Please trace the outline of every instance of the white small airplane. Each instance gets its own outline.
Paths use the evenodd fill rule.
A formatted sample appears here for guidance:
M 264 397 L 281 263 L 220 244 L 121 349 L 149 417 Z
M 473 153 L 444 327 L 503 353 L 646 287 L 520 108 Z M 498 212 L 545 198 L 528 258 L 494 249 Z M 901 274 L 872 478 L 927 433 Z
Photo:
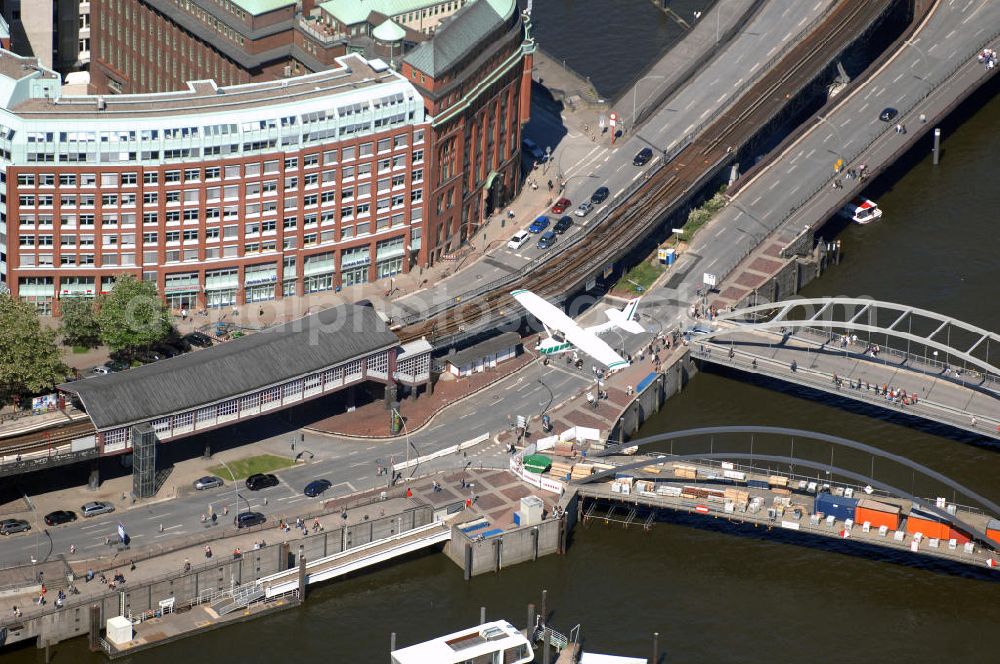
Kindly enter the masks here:
M 598 334 L 615 327 L 636 334 L 646 331 L 634 318 L 641 298 L 631 300 L 620 310 L 612 308 L 605 310 L 609 322 L 595 326 L 583 328 L 561 310 L 537 295 L 527 290 L 522 289 L 511 292 L 512 296 L 529 312 L 542 322 L 548 336 L 538 344 L 537 350 L 544 355 L 549 355 L 567 351 L 577 348 L 607 367 L 608 370 L 621 369 L 628 365 L 628 361 L 613 350 Z

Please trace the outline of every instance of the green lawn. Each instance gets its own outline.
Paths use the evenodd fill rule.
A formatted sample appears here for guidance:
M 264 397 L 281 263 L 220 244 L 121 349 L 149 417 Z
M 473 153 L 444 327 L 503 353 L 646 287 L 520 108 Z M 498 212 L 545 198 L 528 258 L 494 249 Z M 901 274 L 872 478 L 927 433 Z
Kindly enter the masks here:
M 75 354 L 81 354 L 89 352 L 90 348 L 83 346 L 73 346 L 71 351 Z
M 618 291 L 626 291 L 636 294 L 647 291 L 652 284 L 664 271 L 664 267 L 658 264 L 654 265 L 645 259 L 644 261 L 633 267 L 614 285 L 613 290 Z M 641 290 L 637 285 L 641 286 Z
M 294 461 L 290 458 L 276 455 L 265 454 L 236 460 L 227 464 L 235 475 L 237 480 L 246 478 L 254 473 L 266 473 L 294 465 Z M 226 480 L 230 480 L 230 474 L 224 465 L 211 468 L 209 472 Z

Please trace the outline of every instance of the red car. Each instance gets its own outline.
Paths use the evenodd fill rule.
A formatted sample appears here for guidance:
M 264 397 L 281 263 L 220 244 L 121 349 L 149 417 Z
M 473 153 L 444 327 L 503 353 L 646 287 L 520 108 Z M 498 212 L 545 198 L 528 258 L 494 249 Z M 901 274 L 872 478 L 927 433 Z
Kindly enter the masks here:
M 555 214 L 561 214 L 567 210 L 573 203 L 567 198 L 560 198 L 550 210 Z

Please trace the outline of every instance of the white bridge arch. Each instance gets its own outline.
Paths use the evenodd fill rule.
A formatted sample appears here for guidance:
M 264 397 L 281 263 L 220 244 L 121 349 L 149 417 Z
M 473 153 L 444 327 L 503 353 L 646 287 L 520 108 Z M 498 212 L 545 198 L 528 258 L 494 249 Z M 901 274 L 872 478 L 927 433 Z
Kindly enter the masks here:
M 770 331 L 785 328 L 818 328 L 880 334 L 920 344 L 963 362 L 969 367 L 974 367 L 987 376 L 1000 377 L 1000 367 L 990 362 L 990 344 L 1000 344 L 1000 335 L 990 331 L 935 312 L 906 305 L 879 301 L 867 298 L 825 297 L 821 298 L 800 298 L 751 306 L 718 313 L 714 322 L 737 323 L 732 326 L 713 326 L 707 330 L 701 330 L 700 338 L 706 339 L 756 330 Z M 934 330 L 926 334 L 914 333 L 912 329 L 915 320 L 921 326 L 932 325 Z M 951 339 L 953 330 L 968 343 L 961 347 Z M 877 319 L 888 314 L 893 320 L 887 324 L 880 324 Z M 802 312 L 801 316 L 793 319 L 788 316 Z M 939 338 L 943 334 L 947 337 L 943 341 Z

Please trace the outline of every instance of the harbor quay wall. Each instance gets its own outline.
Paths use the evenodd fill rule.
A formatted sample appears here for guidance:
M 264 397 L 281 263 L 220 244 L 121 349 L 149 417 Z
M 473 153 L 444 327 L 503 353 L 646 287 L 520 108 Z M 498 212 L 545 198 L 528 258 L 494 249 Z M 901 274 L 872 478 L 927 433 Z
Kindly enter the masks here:
M 216 593 L 295 566 L 297 557 L 301 554 L 308 560 L 314 560 L 431 523 L 434 509 L 428 505 L 421 505 L 401 512 L 297 537 L 294 530 L 286 534 L 276 530 L 261 531 L 262 539 L 268 543 L 263 548 L 245 551 L 237 558 L 218 550 L 211 560 L 191 558 L 191 571 L 183 572 L 183 563 L 178 562 L 176 571 L 166 571 L 159 577 L 127 585 L 119 591 L 110 591 L 98 597 L 74 602 L 71 595 L 65 607 L 25 619 L 18 625 L 8 627 L 6 643 L 10 644 L 34 638 L 40 647 L 87 634 L 90 629 L 89 606 L 99 606 L 100 622 L 102 628 L 108 618 L 120 615 L 139 616 L 159 609 L 159 602 L 173 598 L 176 607 L 187 605 Z M 100 582 L 95 580 L 87 584 L 81 579 L 76 579 L 77 586 L 85 590 Z M 127 578 L 132 574 L 127 561 L 123 559 L 121 571 Z M 140 563 L 144 566 L 164 563 L 151 559 Z
M 649 418 L 660 410 L 667 399 L 680 392 L 698 370 L 695 363 L 691 358 L 689 351 L 685 351 L 670 364 L 664 367 L 643 391 L 637 393 L 629 404 L 623 408 L 609 434 L 608 443 L 622 443 L 630 439 Z
M 455 526 L 452 531 L 452 538 L 446 545 L 444 551 L 453 562 L 463 569 L 466 580 L 478 575 L 493 572 L 499 572 L 502 568 L 528 561 L 532 561 L 542 556 L 560 552 L 565 523 L 561 518 L 549 518 L 538 524 L 516 528 L 482 540 L 469 537 Z

